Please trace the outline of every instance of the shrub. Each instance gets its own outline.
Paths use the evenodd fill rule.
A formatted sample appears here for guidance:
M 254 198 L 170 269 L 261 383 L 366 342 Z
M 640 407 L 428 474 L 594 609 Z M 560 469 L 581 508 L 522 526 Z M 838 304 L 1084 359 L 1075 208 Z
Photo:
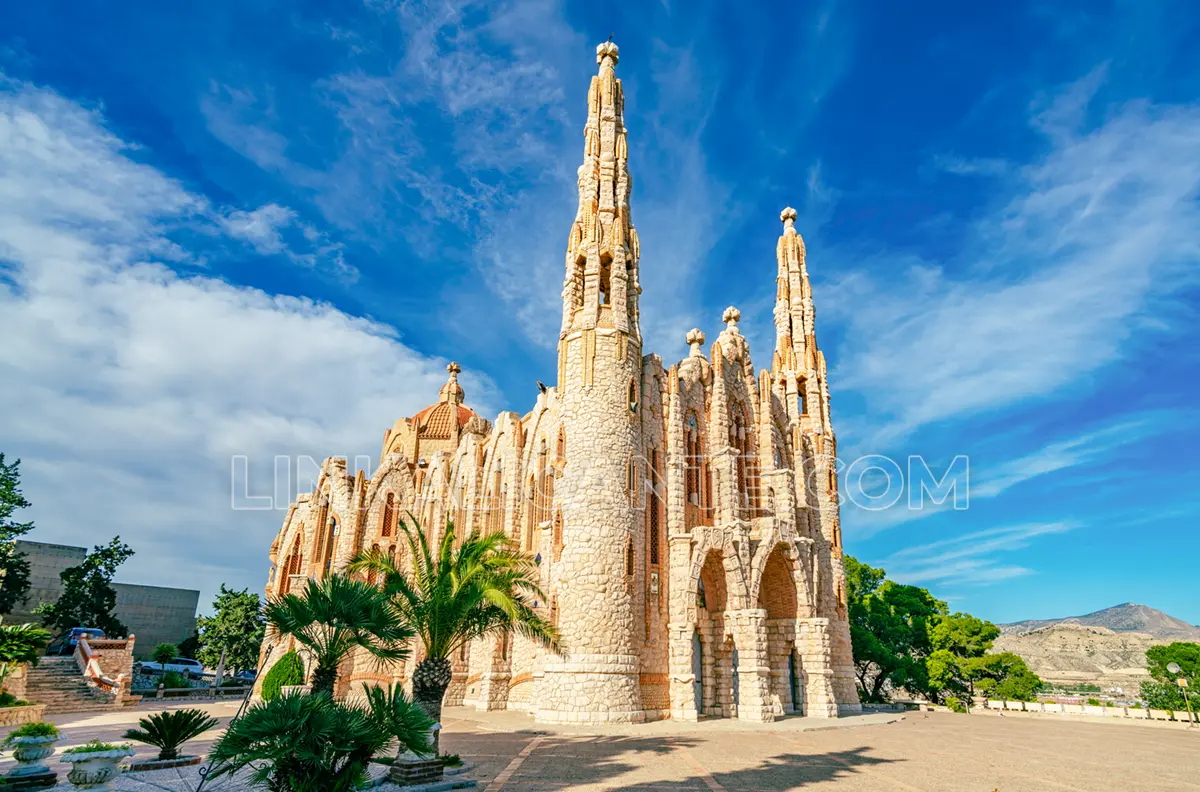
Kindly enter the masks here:
M 367 777 L 367 768 L 374 754 L 389 742 L 390 736 L 367 710 L 337 702 L 327 696 L 290 693 L 254 705 L 239 719 L 231 723 L 227 731 L 214 746 L 209 755 L 214 764 L 208 778 L 213 779 L 251 766 L 250 783 L 255 786 L 266 786 L 273 792 L 355 792 Z
M 24 699 L 20 699 L 6 691 L 2 691 L 0 694 L 0 709 L 5 708 L 21 706 L 29 706 L 30 702 Z
M 463 762 L 460 755 L 456 754 L 444 754 L 440 757 L 445 767 L 458 767 L 462 766 Z
M 174 688 L 191 688 L 190 681 L 186 675 L 173 671 L 168 671 L 162 675 L 160 682 L 164 687 L 169 689 Z
M 377 686 L 369 686 L 365 688 L 365 693 L 372 716 L 382 729 L 390 736 L 398 740 L 400 754 L 407 750 L 420 755 L 431 753 L 430 730 L 434 722 L 424 711 L 407 697 L 399 685 L 395 685 L 387 689 Z
M 155 663 L 159 663 L 165 666 L 178 655 L 178 647 L 171 643 L 163 642 L 156 645 L 152 651 L 151 656 Z
M 73 755 L 114 750 L 124 750 L 130 748 L 129 744 L 125 743 L 120 744 L 106 743 L 97 739 L 93 739 L 85 744 L 71 748 L 63 752 L 62 756 L 64 761 L 69 760 Z
M 1087 705 L 1092 706 L 1101 706 L 1101 701 L 1095 698 L 1088 698 L 1086 701 Z
M 36 721 L 23 724 L 9 734 L 5 740 L 5 744 L 11 744 L 14 739 L 24 737 L 57 737 L 60 733 L 55 725 L 47 722 Z
M 139 720 L 140 729 L 128 729 L 122 737 L 149 744 L 160 749 L 158 760 L 170 760 L 178 757 L 178 749 L 185 742 L 198 736 L 218 723 L 217 719 L 198 709 L 184 709 L 159 712 Z
M 967 706 L 958 697 L 952 696 L 948 696 L 945 701 L 947 706 L 952 712 L 964 714 L 968 712 Z
M 51 632 L 32 624 L 27 623 L 19 625 L 0 625 L 0 690 L 3 690 L 6 679 L 15 668 L 21 664 L 37 665 L 41 655 L 52 638 Z
M 279 659 L 265 676 L 261 688 L 261 695 L 264 700 L 269 701 L 278 697 L 282 687 L 287 686 L 300 685 L 304 683 L 304 671 L 303 664 L 298 654 L 294 651 L 289 651 Z

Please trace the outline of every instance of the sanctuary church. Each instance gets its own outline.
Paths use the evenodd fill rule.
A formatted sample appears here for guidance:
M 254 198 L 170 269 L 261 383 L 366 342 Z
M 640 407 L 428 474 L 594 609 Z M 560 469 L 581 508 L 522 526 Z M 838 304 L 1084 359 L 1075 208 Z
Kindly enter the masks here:
M 272 567 L 265 594 L 271 599 L 345 567 L 358 552 L 375 547 L 402 560 L 408 550 L 397 521 L 410 512 L 435 542 L 451 519 L 459 532 L 502 530 L 536 559 L 547 600 L 536 605 L 560 630 L 564 654 L 558 656 L 514 634 L 475 641 L 456 658 L 446 705 L 523 710 L 546 722 L 631 722 L 713 716 L 768 722 L 788 712 L 822 719 L 859 711 L 848 622 L 833 433 L 825 361 L 816 343 L 814 310 L 803 242 L 794 226 L 796 211 L 785 208 L 777 248 L 776 341 L 769 368 L 755 373 L 736 307 L 724 311 L 724 328 L 709 347 L 700 329 L 687 333 L 688 357 L 670 366 L 644 349 L 640 328 L 639 239 L 632 222 L 622 84 L 615 74 L 619 49 L 609 41 L 597 47 L 598 74 L 591 79 L 576 216 L 569 229 L 565 260 L 556 385 L 544 387 L 530 411 L 500 413 L 492 423 L 470 410 L 454 363 L 435 403 L 384 432 L 380 466 L 371 477 L 349 474 L 345 459 L 325 459 L 318 485 L 293 503 L 269 553 Z M 367 655 L 346 661 L 338 692 L 351 695 L 366 682 L 408 682 L 415 660 L 382 669 Z M 269 631 L 263 651 L 276 642 L 273 660 L 289 647 Z

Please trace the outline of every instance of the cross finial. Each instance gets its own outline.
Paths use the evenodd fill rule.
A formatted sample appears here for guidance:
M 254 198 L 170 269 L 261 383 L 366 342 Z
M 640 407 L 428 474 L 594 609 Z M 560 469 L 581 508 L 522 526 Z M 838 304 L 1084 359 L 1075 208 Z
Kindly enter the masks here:
M 446 368 L 449 373 L 452 377 L 456 377 L 458 373 L 462 370 L 460 366 L 457 362 L 452 361 L 448 364 Z
M 729 327 L 735 327 L 742 316 L 740 312 L 735 306 L 729 306 L 723 313 L 722 319 Z
M 689 357 L 698 357 L 703 355 L 701 348 L 706 339 L 705 335 L 699 328 L 695 328 L 687 332 L 686 341 L 690 348 Z

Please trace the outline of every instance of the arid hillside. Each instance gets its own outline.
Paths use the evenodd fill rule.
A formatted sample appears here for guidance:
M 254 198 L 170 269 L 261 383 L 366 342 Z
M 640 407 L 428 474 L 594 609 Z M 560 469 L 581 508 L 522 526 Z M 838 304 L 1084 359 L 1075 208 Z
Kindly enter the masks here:
M 1145 652 L 1150 646 L 1178 641 L 1200 641 L 1200 629 L 1148 606 L 1127 603 L 1082 616 L 1050 620 L 1033 620 L 1001 625 L 1002 634 L 995 643 L 995 651 L 1011 651 L 1023 657 L 1034 672 L 1048 682 L 1063 685 L 1096 684 L 1106 689 L 1119 688 L 1126 692 L 1136 692 L 1141 682 L 1150 678 L 1146 669 Z

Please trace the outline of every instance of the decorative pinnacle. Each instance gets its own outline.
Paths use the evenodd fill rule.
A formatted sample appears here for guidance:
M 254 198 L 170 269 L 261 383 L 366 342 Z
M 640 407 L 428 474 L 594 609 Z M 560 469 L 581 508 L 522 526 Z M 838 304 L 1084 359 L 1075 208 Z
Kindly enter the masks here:
M 780 214 L 780 220 L 784 223 L 785 231 L 794 228 L 794 222 L 797 216 L 797 213 L 795 209 L 791 207 L 785 207 Z
M 619 59 L 619 49 L 617 45 L 611 41 L 611 36 L 610 40 L 596 46 L 596 50 L 597 64 L 604 65 L 605 58 L 611 58 L 610 66 L 615 66 Z
M 729 327 L 736 327 L 737 323 L 740 321 L 741 315 L 740 311 L 734 306 L 729 306 L 723 313 L 722 319 Z
M 703 355 L 701 348 L 706 339 L 705 335 L 699 328 L 694 328 L 687 333 L 686 337 L 686 341 L 690 348 L 690 357 L 698 357 Z
M 447 365 L 446 370 L 448 371 L 452 378 L 456 378 L 457 374 L 461 372 L 461 366 L 456 362 L 452 361 Z

